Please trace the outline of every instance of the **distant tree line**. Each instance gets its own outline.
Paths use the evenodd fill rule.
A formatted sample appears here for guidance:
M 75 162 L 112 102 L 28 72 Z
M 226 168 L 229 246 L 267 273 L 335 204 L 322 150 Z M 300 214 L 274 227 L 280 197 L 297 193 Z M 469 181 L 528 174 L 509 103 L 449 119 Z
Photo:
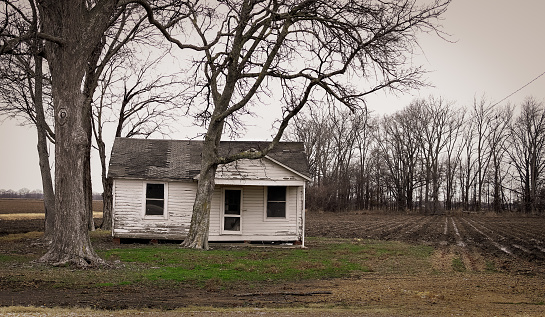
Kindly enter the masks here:
M 15 198 L 36 199 L 43 199 L 43 191 L 38 189 L 34 190 L 30 190 L 27 188 L 22 188 L 17 191 L 10 189 L 6 190 L 4 189 L 0 189 L 0 198 Z
M 314 113 L 298 118 L 290 133 L 290 139 L 305 142 L 312 180 L 307 191 L 307 207 L 311 210 L 341 211 L 345 210 L 380 209 L 421 212 L 429 214 L 450 210 L 506 212 L 513 211 L 541 215 L 545 209 L 545 106 L 530 96 L 522 104 L 501 106 L 487 104 L 485 100 L 476 98 L 471 106 L 457 107 L 441 98 L 417 99 L 403 109 L 385 116 L 377 116 L 365 111 L 360 112 L 342 111 L 332 109 L 325 113 Z
M 11 189 L 5 190 L 7 189 L 0 189 L 0 198 L 11 198 L 32 199 L 44 199 L 43 191 L 39 189 L 31 190 L 27 188 L 22 188 L 17 191 Z M 92 194 L 93 200 L 102 200 L 102 194 L 96 193 Z

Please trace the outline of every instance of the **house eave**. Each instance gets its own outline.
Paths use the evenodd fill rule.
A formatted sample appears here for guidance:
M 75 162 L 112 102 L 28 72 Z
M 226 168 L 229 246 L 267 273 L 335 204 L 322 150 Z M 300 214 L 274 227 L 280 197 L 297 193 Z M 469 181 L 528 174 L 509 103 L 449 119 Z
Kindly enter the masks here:
M 275 163 L 288 170 L 297 175 L 301 177 L 307 181 L 311 181 L 311 179 L 309 176 L 305 175 L 290 167 L 274 159 L 267 155 L 264 157 L 266 158 L 274 163 Z
M 171 182 L 193 182 L 196 180 L 192 178 L 170 178 L 152 177 L 148 176 L 142 177 L 137 177 L 133 176 L 129 177 L 123 176 L 124 177 L 116 176 L 111 176 L 109 177 L 115 180 L 116 179 L 129 180 L 146 181 L 150 181 Z
M 224 185 L 247 186 L 301 186 L 305 185 L 305 180 L 285 180 L 263 179 L 246 179 L 238 178 L 240 179 L 235 179 L 215 178 L 215 184 L 220 185 Z

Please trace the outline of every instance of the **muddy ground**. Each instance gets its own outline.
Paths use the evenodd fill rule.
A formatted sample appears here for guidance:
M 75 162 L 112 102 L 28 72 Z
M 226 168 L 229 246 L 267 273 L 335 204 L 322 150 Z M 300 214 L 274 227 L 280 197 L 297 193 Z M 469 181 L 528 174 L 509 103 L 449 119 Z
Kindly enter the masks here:
M 352 213 L 308 213 L 306 225 L 307 236 L 336 238 L 397 240 L 415 244 L 433 245 L 435 251 L 431 259 L 434 270 L 430 272 L 392 272 L 388 274 L 370 272 L 344 279 L 318 280 L 278 284 L 264 283 L 260 290 L 250 289 L 244 282 L 224 288 L 203 288 L 180 285 L 174 288 L 161 289 L 132 285 L 95 288 L 65 289 L 52 287 L 46 280 L 23 284 L 0 279 L 0 306 L 18 305 L 76 307 L 88 307 L 104 309 L 154 309 L 169 310 L 187 306 L 226 307 L 309 308 L 318 312 L 332 309 L 345 309 L 345 313 L 354 313 L 371 316 L 438 316 L 453 315 L 476 316 L 545 316 L 545 218 L 509 216 L 502 217 L 463 214 L 426 216 L 415 215 Z M 43 220 L 27 220 L 0 220 L 0 236 L 9 234 L 41 230 Z M 0 245 L 0 253 L 11 252 L 40 255 L 45 252 L 45 246 L 29 240 L 24 250 L 13 250 L 21 247 L 4 243 Z M 106 248 L 114 247 L 108 237 L 94 243 Z M 461 260 L 459 269 L 453 265 L 455 257 Z M 306 246 L 312 249 L 312 242 Z

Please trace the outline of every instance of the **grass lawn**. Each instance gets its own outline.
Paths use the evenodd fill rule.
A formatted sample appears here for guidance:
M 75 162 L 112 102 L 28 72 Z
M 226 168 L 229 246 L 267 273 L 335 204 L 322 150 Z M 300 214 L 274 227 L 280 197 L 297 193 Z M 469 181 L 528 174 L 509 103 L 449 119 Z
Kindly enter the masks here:
M 0 270 L 3 278 L 18 282 L 45 280 L 57 287 L 102 287 L 137 284 L 170 285 L 181 282 L 199 287 L 206 287 L 212 283 L 225 287 L 240 281 L 257 285 L 262 282 L 274 283 L 288 281 L 331 279 L 355 276 L 369 272 L 414 272 L 424 270 L 430 267 L 428 260 L 434 248 L 423 246 L 413 246 L 399 242 L 318 238 L 308 238 L 307 243 L 308 247 L 303 249 L 299 248 L 233 246 L 214 246 L 208 251 L 184 249 L 175 244 L 165 244 L 153 245 L 137 244 L 116 246 L 106 243 L 95 243 L 95 249 L 101 257 L 114 265 L 112 269 L 106 268 L 86 270 L 75 270 L 70 267 L 62 267 L 52 268 L 30 263 L 39 258 L 40 254 L 14 251 L 24 249 L 24 244 L 39 237 L 39 232 L 0 237 L 0 243 L 21 244 L 21 248 L 14 248 L 12 252 L 0 255 Z M 108 233 L 101 231 L 91 232 L 93 242 L 108 240 Z

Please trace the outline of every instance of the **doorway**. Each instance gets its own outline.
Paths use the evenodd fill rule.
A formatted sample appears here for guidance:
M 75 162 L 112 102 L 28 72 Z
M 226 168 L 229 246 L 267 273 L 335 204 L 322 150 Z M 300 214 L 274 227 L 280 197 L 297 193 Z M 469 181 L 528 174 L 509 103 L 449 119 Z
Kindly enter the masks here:
M 225 189 L 224 192 L 223 219 L 222 228 L 224 233 L 241 233 L 241 221 L 242 199 L 242 189 Z

